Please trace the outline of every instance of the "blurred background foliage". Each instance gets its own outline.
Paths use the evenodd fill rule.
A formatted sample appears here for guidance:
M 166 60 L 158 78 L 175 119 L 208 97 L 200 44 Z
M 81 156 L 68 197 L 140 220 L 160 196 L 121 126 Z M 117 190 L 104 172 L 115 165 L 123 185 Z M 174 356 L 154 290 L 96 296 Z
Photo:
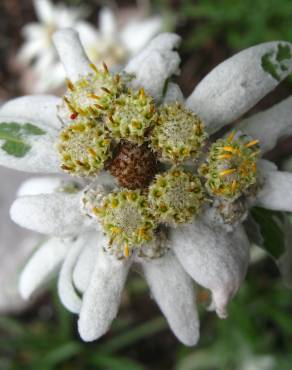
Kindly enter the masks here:
M 182 0 L 179 6 L 180 10 L 179 13 L 181 18 L 186 22 L 193 22 L 193 27 L 188 38 L 184 45 L 189 49 L 215 42 L 219 42 L 223 40 L 230 49 L 237 50 L 242 49 L 261 42 L 281 39 L 292 40 L 291 20 L 292 4 L 290 0 L 247 0 L 243 1 L 221 0 L 200 0 L 196 1 L 188 0 Z
M 185 347 L 179 344 L 170 332 L 164 319 L 159 313 L 153 302 L 149 302 L 147 287 L 142 279 L 135 274 L 129 280 L 120 314 L 109 333 L 99 341 L 90 344 L 81 342 L 76 332 L 76 318 L 65 310 L 60 304 L 53 286 L 50 294 L 42 298 L 33 309 L 19 317 L 0 317 L 0 368 L 10 370 L 56 370 L 89 370 L 93 369 L 108 370 L 225 370 L 290 370 L 292 361 L 292 305 L 291 292 L 284 287 L 271 263 L 267 260 L 251 267 L 246 281 L 238 294 L 230 305 L 228 320 L 220 320 L 212 313 L 208 313 L 201 302 L 200 306 L 201 326 L 201 340 L 195 349 Z M 199 293 L 199 301 L 203 300 L 205 294 Z
M 91 344 L 82 343 L 76 332 L 76 318 L 61 307 L 53 284 L 49 293 L 39 299 L 33 307 L 23 314 L 12 317 L 0 317 L 0 370 L 89 370 L 93 369 L 110 370 L 292 370 L 292 294 L 284 284 L 272 258 L 266 256 L 251 266 L 245 283 L 230 305 L 229 319 L 223 321 L 206 311 L 206 292 L 200 292 L 201 338 L 198 347 L 190 349 L 180 345 L 170 332 L 157 307 L 149 298 L 148 290 L 143 280 L 135 273 L 129 280 L 119 315 L 111 330 L 103 339 Z M 238 50 L 261 42 L 278 39 L 292 40 L 291 18 L 292 14 L 292 0 L 286 0 L 180 0 L 156 0 L 151 3 L 153 11 L 165 15 L 174 21 L 176 30 L 183 38 L 181 75 L 178 79 L 184 91 L 187 95 L 206 73 L 217 64 Z M 17 73 L 10 68 L 10 58 L 21 43 L 20 30 L 25 23 L 35 20 L 31 0 L 2 0 L 0 6 L 0 99 L 6 99 L 21 94 L 17 81 Z M 255 110 L 268 106 L 291 94 L 291 82 L 284 83 L 258 105 Z M 275 160 L 279 165 L 291 155 L 292 149 L 291 140 L 287 140 L 268 154 L 268 158 Z M 91 0 L 62 0 L 69 5 L 87 4 L 92 14 L 89 20 L 96 22 L 97 9 L 110 3 Z M 118 1 L 118 6 L 132 5 L 133 1 Z M 276 237 L 273 241 L 276 249 L 278 241 Z

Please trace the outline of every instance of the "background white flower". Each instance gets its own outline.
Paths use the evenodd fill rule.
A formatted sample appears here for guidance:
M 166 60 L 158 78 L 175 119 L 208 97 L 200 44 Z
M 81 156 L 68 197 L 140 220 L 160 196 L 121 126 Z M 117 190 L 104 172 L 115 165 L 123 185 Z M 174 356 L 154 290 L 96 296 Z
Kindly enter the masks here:
M 226 317 L 226 306 L 240 286 L 245 275 L 249 259 L 249 244 L 241 224 L 229 230 L 214 220 L 209 209 L 191 224 L 184 225 L 172 230 L 168 242 L 170 250 L 160 258 L 149 261 L 134 255 L 130 259 L 118 260 L 104 251 L 107 241 L 97 224 L 83 214 L 79 206 L 82 192 L 72 193 L 61 192 L 45 193 L 35 195 L 23 195 L 16 200 L 11 209 L 11 218 L 22 226 L 54 237 L 41 248 L 29 263 L 22 276 L 21 287 L 23 296 L 29 296 L 50 274 L 57 267 L 61 268 L 59 276 L 59 293 L 62 301 L 69 310 L 79 314 L 79 333 L 85 341 L 95 340 L 106 332 L 117 313 L 125 280 L 131 264 L 138 263 L 142 269 L 153 295 L 177 337 L 186 345 L 195 345 L 199 336 L 199 326 L 192 280 L 212 291 L 212 306 L 220 317 Z M 187 106 L 203 118 L 210 134 L 236 120 L 291 72 L 291 44 L 284 42 L 272 42 L 256 46 L 239 53 L 216 67 L 198 86 L 186 101 Z M 54 173 L 60 172 L 57 155 L 53 146 L 61 128 L 56 115 L 56 106 L 61 100 L 51 96 L 32 96 L 12 100 L 0 110 L 0 123 L 15 122 L 24 130 L 28 120 L 42 132 L 30 128 L 29 135 L 20 138 L 27 141 L 27 152 L 22 156 L 13 156 L 2 147 L 0 154 L 0 163 L 19 170 Z M 154 40 L 128 64 L 125 70 L 135 75 L 132 86 L 143 87 L 158 101 L 163 98 L 162 93 L 167 79 L 178 71 L 179 56 L 173 49 L 178 46 L 179 38 L 171 34 L 162 34 Z M 291 97 L 282 103 L 239 124 L 243 132 L 249 133 L 253 130 L 253 135 L 263 143 L 263 153 L 280 138 L 292 132 Z M 265 180 L 263 187 L 254 200 L 254 204 L 277 210 L 292 210 L 292 199 L 288 191 L 292 183 L 292 174 L 278 171 L 272 163 L 262 160 L 260 168 Z M 68 76 L 74 83 L 81 75 L 90 72 L 89 62 L 76 33 L 71 30 L 65 30 L 55 35 L 55 42 Z M 170 83 L 164 101 L 183 100 L 178 86 Z M 285 58 L 285 69 L 276 57 L 280 45 L 284 45 L 290 52 L 290 57 Z M 266 54 L 272 56 L 277 79 L 265 67 L 262 62 Z M 106 185 L 115 185 L 106 179 Z M 275 110 L 277 114 L 276 124 L 274 117 Z
M 29 75 L 29 83 L 25 83 L 26 91 L 33 93 L 37 93 L 51 91 L 59 87 L 64 85 L 64 71 L 58 57 L 52 39 L 53 32 L 63 28 L 70 27 L 78 31 L 82 42 L 87 53 L 90 58 L 94 63 L 99 64 L 104 60 L 111 67 L 116 67 L 125 62 L 133 55 L 142 49 L 147 43 L 153 37 L 161 31 L 163 27 L 163 21 L 161 17 L 157 16 L 143 19 L 141 16 L 127 20 L 126 24 L 120 29 L 117 17 L 110 8 L 104 8 L 99 12 L 98 27 L 95 27 L 88 22 L 84 20 L 87 13 L 85 7 L 69 7 L 62 4 L 58 4 L 54 5 L 50 0 L 33 0 L 35 10 L 38 22 L 30 23 L 23 27 L 24 44 L 19 51 L 18 58 L 20 64 L 27 66 L 31 66 L 30 71 L 34 73 Z
M 68 7 L 62 4 L 55 5 L 49 0 L 33 0 L 36 15 L 38 22 L 30 23 L 24 26 L 22 31 L 24 39 L 24 44 L 20 49 L 18 55 L 19 62 L 27 66 L 32 65 L 36 81 L 30 92 L 41 92 L 56 88 L 63 84 L 64 78 L 63 70 L 58 60 L 55 49 L 52 42 L 52 36 L 55 31 L 64 27 L 75 27 L 82 19 L 85 15 L 85 10 L 81 8 Z
M 242 363 L 239 369 L 240 370 L 274 370 L 276 365 L 276 361 L 274 357 L 270 355 L 266 355 L 256 356 L 249 353 L 248 352 L 245 359 L 243 359 Z

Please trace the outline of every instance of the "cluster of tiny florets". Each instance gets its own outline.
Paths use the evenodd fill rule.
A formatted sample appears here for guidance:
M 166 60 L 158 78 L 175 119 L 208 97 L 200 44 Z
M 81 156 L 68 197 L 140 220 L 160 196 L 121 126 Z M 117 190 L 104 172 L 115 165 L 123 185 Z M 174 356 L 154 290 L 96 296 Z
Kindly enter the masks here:
M 151 135 L 151 140 L 152 148 L 160 154 L 162 160 L 167 162 L 176 163 L 195 158 L 200 154 L 203 145 L 207 137 L 203 123 L 198 116 L 188 110 L 179 103 L 172 103 L 161 106 L 158 112 L 158 119 Z
M 156 177 L 149 189 L 149 202 L 157 219 L 161 222 L 172 224 L 177 224 L 189 222 L 199 213 L 204 200 L 204 191 L 199 177 L 183 170 L 184 169 L 174 168 L 164 173 L 156 176 Z
M 59 116 L 63 123 L 70 124 L 79 117 L 85 119 L 97 118 L 111 108 L 117 96 L 124 92 L 126 88 L 119 75 L 111 76 L 105 64 L 103 70 L 97 69 L 93 64 L 92 66 L 93 72 L 81 78 L 73 84 L 69 79 L 67 83 L 68 88 L 67 92 L 63 98 L 63 103 L 59 108 Z
M 110 148 L 111 142 L 107 132 L 100 123 L 93 120 L 84 122 L 78 121 L 64 128 L 61 133 L 57 147 L 60 155 L 61 164 L 61 168 L 68 173 L 79 176 L 95 176 L 104 166 L 105 161 L 110 158 L 111 154 Z
M 103 198 L 102 205 L 99 207 L 94 207 L 93 211 L 100 220 L 106 233 L 109 237 L 110 240 L 109 245 L 117 248 L 119 253 L 122 248 L 125 258 L 129 256 L 134 248 L 138 248 L 142 245 L 152 240 L 154 236 L 154 230 L 155 224 L 149 208 L 147 198 L 140 191 L 126 190 L 124 189 L 120 191 L 110 193 Z
M 233 133 L 226 138 L 218 140 L 212 145 L 206 161 L 200 168 L 200 174 L 205 178 L 205 186 L 209 194 L 215 197 L 233 201 L 242 195 L 248 193 L 250 187 L 257 182 L 257 162 L 259 155 L 259 149 L 258 140 L 250 140 L 247 136 L 239 134 L 238 137 Z
M 114 176 L 121 188 L 106 194 L 99 186 L 87 188 L 81 200 L 81 211 L 89 217 L 98 220 L 110 240 L 106 250 L 120 258 L 128 257 L 135 249 L 140 256 L 156 258 L 166 251 L 164 242 L 167 228 L 190 222 L 199 215 L 206 201 L 214 207 L 225 223 L 234 223 L 246 216 L 245 197 L 254 195 L 258 188 L 257 162 L 259 154 L 258 141 L 238 133 L 232 133 L 226 138 L 215 141 L 208 150 L 207 140 L 208 136 L 201 119 L 178 102 L 172 102 L 159 106 L 144 89 L 134 90 L 127 86 L 131 79 L 130 75 L 111 75 L 106 66 L 101 71 L 92 65 L 93 72 L 73 83 L 68 80 L 68 90 L 58 111 L 63 127 L 57 145 L 63 170 L 73 175 L 89 177 L 94 177 L 102 170 L 107 170 Z M 189 167 L 191 159 L 193 165 L 192 172 L 185 170 L 186 161 Z
M 130 142 L 121 142 L 115 151 L 115 154 L 113 160 L 109 162 L 108 167 L 107 167 L 110 172 L 117 180 L 121 186 L 131 190 L 138 189 L 144 189 L 150 184 L 157 171 L 157 158 L 145 142 L 143 145 L 134 144 Z
M 145 93 L 144 89 L 141 89 L 137 92 L 130 91 L 119 96 L 108 115 L 107 120 L 107 126 L 110 130 L 114 139 L 118 141 L 122 139 L 139 144 L 144 144 L 146 131 L 151 127 L 155 119 L 155 107 L 153 99 Z

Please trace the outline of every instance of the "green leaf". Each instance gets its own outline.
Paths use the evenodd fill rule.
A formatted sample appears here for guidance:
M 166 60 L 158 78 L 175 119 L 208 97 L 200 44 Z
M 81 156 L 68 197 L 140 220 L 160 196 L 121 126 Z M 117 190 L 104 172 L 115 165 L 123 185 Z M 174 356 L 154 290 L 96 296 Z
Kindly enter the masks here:
M 120 357 L 114 357 L 110 355 L 106 355 L 99 353 L 98 353 L 91 359 L 91 363 L 98 366 L 99 369 L 108 370 L 145 370 L 144 366 L 143 366 L 136 362 L 132 360 L 126 358 Z
M 166 321 L 162 317 L 158 317 L 153 319 L 135 327 L 122 334 L 116 336 L 112 339 L 107 341 L 104 345 L 101 346 L 102 350 L 106 352 L 112 352 L 120 350 L 133 344 L 137 342 L 142 339 L 148 338 L 166 329 L 167 325 Z
M 219 360 L 214 350 L 212 351 L 205 349 L 199 349 L 195 351 L 190 353 L 185 356 L 179 361 L 178 362 L 176 367 L 175 370 L 207 370 L 215 368 L 218 364 L 218 360 Z
M 10 334 L 15 336 L 20 335 L 22 335 L 25 331 L 21 325 L 16 319 L 5 316 L 0 316 L 0 330 L 6 332 L 10 335 Z
M 277 65 L 274 63 L 272 57 L 273 59 L 274 52 L 272 51 L 263 55 L 261 61 L 262 68 L 268 73 L 275 79 L 278 81 L 280 81 L 281 80 L 277 70 Z
M 45 131 L 34 125 L 29 123 L 25 123 L 27 124 L 22 125 L 22 128 L 26 134 L 35 135 L 44 135 L 45 133 Z
M 32 146 L 26 141 L 27 136 L 32 136 L 30 135 L 37 136 L 44 135 L 45 131 L 34 125 L 30 123 L 20 124 L 13 122 L 2 122 L 0 125 L 0 140 L 5 141 L 1 148 L 8 154 L 15 157 L 19 158 L 23 157 L 28 153 Z
M 47 352 L 46 355 L 39 359 L 39 367 L 48 370 L 52 370 L 56 368 L 56 365 L 63 363 L 82 352 L 83 347 L 80 343 L 76 342 L 69 342 L 57 347 L 52 350 Z
M 71 340 L 73 334 L 75 329 L 74 325 L 74 318 L 70 312 L 61 304 L 58 293 L 56 278 L 51 281 L 50 286 L 50 290 L 52 293 L 52 301 L 57 317 L 58 326 L 58 330 L 54 338 L 61 342 L 65 343 Z
M 281 212 L 279 212 L 263 209 L 264 208 L 254 207 L 251 212 L 252 216 L 259 226 L 261 234 L 263 238 L 262 244 L 260 246 L 263 248 L 277 260 L 285 251 L 285 235 L 282 227 L 283 223 L 284 214 Z
M 20 141 L 12 140 L 8 140 L 10 141 L 6 141 L 2 146 L 2 148 L 7 154 L 12 155 L 16 157 L 24 157 L 26 154 L 31 148 L 31 146 L 30 145 Z
M 290 60 L 292 56 L 290 48 L 290 46 L 286 44 L 278 44 L 277 49 L 278 50 L 272 50 L 262 56 L 262 66 L 264 70 L 268 73 L 274 78 L 279 81 L 281 80 L 281 76 L 279 72 L 280 71 L 285 71 L 289 69 L 285 63 L 285 62 Z M 275 62 L 273 59 L 275 55 Z
M 166 79 L 164 83 L 162 94 L 162 98 L 164 98 L 166 95 L 168 88 L 169 83 L 169 79 Z

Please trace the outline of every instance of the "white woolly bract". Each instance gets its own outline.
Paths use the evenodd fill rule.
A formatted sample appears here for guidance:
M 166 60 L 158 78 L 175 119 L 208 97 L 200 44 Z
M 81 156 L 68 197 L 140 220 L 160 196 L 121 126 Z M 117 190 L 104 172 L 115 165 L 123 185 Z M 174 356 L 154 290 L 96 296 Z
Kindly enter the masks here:
M 77 234 L 88 229 L 86 217 L 81 214 L 79 202 L 80 202 L 80 194 L 53 193 L 55 194 L 44 194 L 20 197 L 13 204 L 10 211 L 10 215 L 13 221 L 26 228 L 35 231 L 45 234 L 59 236 L 68 236 Z
M 121 299 L 125 282 L 131 262 L 128 260 L 118 260 L 114 257 L 105 253 L 102 247 L 103 243 L 108 242 L 104 240 L 100 240 L 97 246 L 99 248 L 99 252 L 89 286 L 84 294 L 78 324 L 78 328 L 81 338 L 85 341 L 92 341 L 97 339 L 105 333 L 107 332 L 114 318 L 116 317 Z
M 28 95 L 22 97 L 16 98 L 9 101 L 2 106 L 0 110 L 0 117 L 3 116 L 9 117 L 12 119 L 16 119 L 20 118 L 28 122 L 35 123 L 46 131 L 50 128 L 59 129 L 61 128 L 61 124 L 57 116 L 57 107 L 61 102 L 61 98 L 51 95 Z
M 264 179 L 264 183 L 262 188 L 256 196 L 255 205 L 269 209 L 280 211 L 292 212 L 292 173 L 280 171 L 273 169 L 266 168 L 263 172 Z
M 90 63 L 91 63 L 86 54 L 80 41 L 78 33 L 71 28 L 67 28 L 56 32 L 53 37 L 53 40 L 59 55 L 61 61 L 65 69 L 67 77 L 74 82 L 80 78 L 80 76 L 83 76 L 91 72 Z
M 278 140 L 290 136 L 292 133 L 292 95 L 290 97 L 262 112 L 257 113 L 249 118 L 242 120 L 237 127 L 243 132 L 259 140 L 261 152 L 262 154 L 272 149 L 276 145 Z
M 245 276 L 249 261 L 249 243 L 246 235 L 241 226 L 237 227 L 231 232 L 227 232 L 223 226 L 215 223 L 210 217 L 209 213 L 207 213 L 193 223 L 182 226 L 172 230 L 170 241 L 170 246 L 174 251 L 178 259 L 184 268 L 193 279 L 199 284 L 206 288 L 211 290 L 215 309 L 219 317 L 224 318 L 227 316 L 227 305 L 229 301 L 238 290 Z
M 102 247 L 99 241 L 104 239 L 100 233 L 96 232 L 91 234 L 91 238 L 87 242 L 83 249 L 75 266 L 72 276 L 75 287 L 76 286 L 77 290 L 84 294 L 90 282 L 90 279 L 93 272 L 98 254 L 98 249 Z
M 140 53 L 129 62 L 125 69 L 126 72 L 135 76 L 131 84 L 133 87 L 138 88 L 142 87 L 157 100 L 161 97 L 166 80 L 178 71 L 180 60 L 180 58 L 177 52 L 172 49 L 177 48 L 180 42 L 180 37 L 174 34 L 168 33 L 162 33 L 150 42 L 148 46 Z
M 178 102 L 183 103 L 184 101 L 184 97 L 182 92 L 180 88 L 177 84 L 170 82 L 169 82 L 167 86 L 167 88 L 163 101 L 164 105 L 166 103 Z
M 181 265 L 171 251 L 161 258 L 148 261 L 141 259 L 141 261 L 145 277 L 149 285 L 154 298 L 165 316 L 172 330 L 182 343 L 189 346 L 195 345 L 199 338 L 199 323 L 193 282 L 183 269 Z
M 21 275 L 20 280 L 19 288 L 21 296 L 25 299 L 27 299 L 41 286 L 51 278 L 53 274 L 57 271 L 64 259 L 71 246 L 71 244 L 67 241 L 63 241 L 56 238 L 52 238 L 47 241 L 42 245 L 39 248 L 33 256 L 29 261 L 25 267 Z
M 62 179 L 57 177 L 34 177 L 36 178 L 31 178 L 26 181 L 22 183 L 17 192 L 17 197 L 27 196 L 30 195 L 47 194 L 54 193 L 62 183 Z
M 75 313 L 79 313 L 81 306 L 82 302 L 81 298 L 78 294 L 73 284 L 72 276 L 74 268 L 78 259 L 83 248 L 85 248 L 88 237 L 85 235 L 81 237 L 77 237 L 77 240 L 74 240 L 62 266 L 59 276 L 58 283 L 58 292 L 60 299 L 63 304 L 70 312 Z
M 223 126 L 230 123 L 238 118 L 252 107 L 263 97 L 277 86 L 281 80 L 287 77 L 292 70 L 292 57 L 285 65 L 285 69 L 282 70 L 275 60 L 279 45 L 287 45 L 292 53 L 292 44 L 282 41 L 276 41 L 261 44 L 244 50 L 233 56 L 220 64 L 211 71 L 199 84 L 195 89 L 186 102 L 187 107 L 191 109 L 205 121 L 206 127 L 210 134 L 218 130 Z M 275 64 L 279 79 L 274 78 L 263 66 L 263 56 L 271 54 L 271 62 Z

